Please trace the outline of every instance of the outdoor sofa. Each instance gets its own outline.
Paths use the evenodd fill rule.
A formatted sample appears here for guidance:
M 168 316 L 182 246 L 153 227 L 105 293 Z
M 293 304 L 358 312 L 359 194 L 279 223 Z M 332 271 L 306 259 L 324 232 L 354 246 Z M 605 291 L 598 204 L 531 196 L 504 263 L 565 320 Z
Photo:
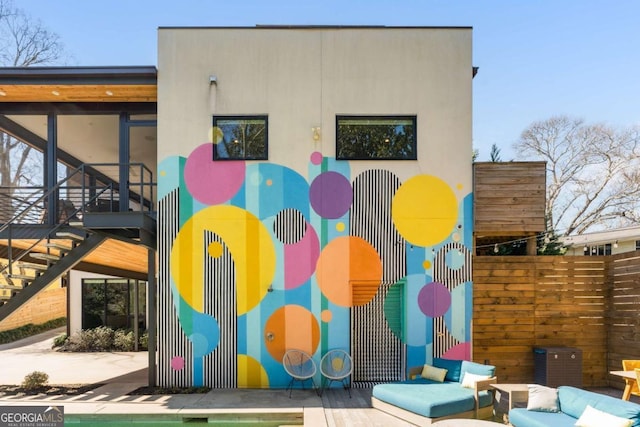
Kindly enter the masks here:
M 615 427 L 629 425 L 636 427 L 640 427 L 640 405 L 617 398 L 569 386 L 560 386 L 556 389 L 549 388 L 542 393 L 551 393 L 555 390 L 556 396 L 544 396 L 538 399 L 538 403 L 532 401 L 532 388 L 537 386 L 529 386 L 529 400 L 527 408 L 512 408 L 509 412 L 509 423 L 515 427 L 572 427 L 576 426 L 593 427 Z
M 409 369 L 409 380 L 401 382 L 374 385 L 372 392 L 372 407 L 417 425 L 430 425 L 436 421 L 449 418 L 491 418 L 493 414 L 493 390 L 490 385 L 496 383 L 495 366 L 466 361 L 435 358 L 433 364 Z

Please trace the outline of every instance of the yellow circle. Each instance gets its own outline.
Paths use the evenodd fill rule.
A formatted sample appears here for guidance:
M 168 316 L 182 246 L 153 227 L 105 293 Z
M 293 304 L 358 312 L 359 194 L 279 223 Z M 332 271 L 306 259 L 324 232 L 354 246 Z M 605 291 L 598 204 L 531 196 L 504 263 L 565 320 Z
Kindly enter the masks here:
M 223 255 L 223 247 L 221 243 L 219 242 L 213 242 L 209 244 L 208 249 L 208 254 L 213 258 L 217 258 Z
M 208 136 L 208 141 L 212 142 L 216 144 L 220 143 L 223 139 L 223 131 L 218 127 L 212 127 L 209 129 Z
M 456 186 L 458 190 L 462 190 L 464 187 L 462 183 L 458 183 Z
M 423 267 L 425 270 L 429 270 L 431 267 L 431 262 L 429 260 L 425 260 L 423 263 Z
M 165 170 L 161 170 L 160 173 L 161 176 L 166 176 L 166 172 Z
M 342 222 L 338 222 L 335 227 L 338 232 L 343 232 L 345 229 L 345 224 Z
M 398 190 L 392 201 L 392 218 L 399 233 L 410 243 L 421 246 L 432 246 L 441 242 L 449 236 L 456 223 L 458 208 L 457 200 L 450 186 L 440 178 L 429 175 L 417 175 L 405 182 Z

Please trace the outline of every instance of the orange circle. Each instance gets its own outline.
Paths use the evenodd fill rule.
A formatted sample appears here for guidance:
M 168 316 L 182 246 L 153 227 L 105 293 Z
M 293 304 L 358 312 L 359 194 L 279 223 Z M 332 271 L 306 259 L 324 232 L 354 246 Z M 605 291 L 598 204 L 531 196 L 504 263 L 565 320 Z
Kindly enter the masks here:
M 285 305 L 274 312 L 266 322 L 263 336 L 268 338 L 265 341 L 265 346 L 272 357 L 278 362 L 282 362 L 285 351 L 289 349 L 297 349 L 302 350 L 311 355 L 314 354 L 319 343 L 320 333 L 320 329 L 317 320 L 311 312 L 302 306 L 296 305 Z
M 316 267 L 316 275 L 319 287 L 325 296 L 333 303 L 345 307 L 350 307 L 356 305 L 363 305 L 371 301 L 377 293 L 382 277 L 382 263 L 376 250 L 370 243 L 360 237 L 352 236 L 342 236 L 334 239 L 325 247 L 319 257 Z
M 325 323 L 329 323 L 332 319 L 332 314 L 331 310 L 326 309 L 321 312 L 321 320 Z

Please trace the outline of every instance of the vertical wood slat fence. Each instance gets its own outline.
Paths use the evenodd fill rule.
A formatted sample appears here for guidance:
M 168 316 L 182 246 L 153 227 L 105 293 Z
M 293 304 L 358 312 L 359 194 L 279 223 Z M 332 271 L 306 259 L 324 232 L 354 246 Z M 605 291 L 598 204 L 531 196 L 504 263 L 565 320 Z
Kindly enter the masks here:
M 577 347 L 583 351 L 583 386 L 588 387 L 613 386 L 621 389 L 624 383 L 607 373 L 611 370 L 621 370 L 621 359 L 640 359 L 640 251 L 612 256 L 601 257 L 569 256 L 524 256 L 516 257 L 480 256 L 474 258 L 473 359 L 479 362 L 486 362 L 496 365 L 499 381 L 506 383 L 532 383 L 534 375 L 533 348 L 559 346 Z

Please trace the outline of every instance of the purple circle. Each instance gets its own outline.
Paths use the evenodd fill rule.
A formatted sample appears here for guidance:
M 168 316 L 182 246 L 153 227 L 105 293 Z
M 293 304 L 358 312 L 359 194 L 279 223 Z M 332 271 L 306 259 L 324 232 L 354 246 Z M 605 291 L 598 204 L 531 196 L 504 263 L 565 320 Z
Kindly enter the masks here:
M 353 192 L 350 182 L 342 175 L 336 172 L 325 172 L 316 177 L 311 184 L 310 189 L 310 202 L 315 212 L 324 218 L 335 219 L 342 217 L 348 211 L 351 206 L 353 197 Z
M 433 318 L 441 316 L 445 314 L 451 305 L 451 295 L 448 289 L 442 284 L 435 282 L 431 282 L 423 287 L 418 294 L 418 305 L 420 309 L 424 314 Z
M 322 163 L 323 157 L 322 153 L 316 151 L 311 154 L 310 159 L 311 163 L 315 165 L 319 165 Z

